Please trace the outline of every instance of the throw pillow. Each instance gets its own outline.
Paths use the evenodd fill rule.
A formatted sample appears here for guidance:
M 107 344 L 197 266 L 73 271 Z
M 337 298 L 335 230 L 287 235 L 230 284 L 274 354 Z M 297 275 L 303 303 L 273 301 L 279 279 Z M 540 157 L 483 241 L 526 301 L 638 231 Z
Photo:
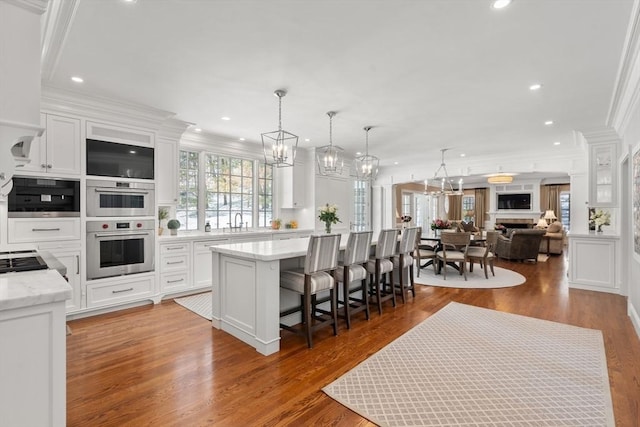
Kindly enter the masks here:
M 556 233 L 561 231 L 562 229 L 562 223 L 558 222 L 553 222 L 555 223 L 550 224 L 546 231 L 549 233 Z
M 471 221 L 467 223 L 462 222 L 462 224 L 464 232 L 476 232 L 477 230 L 475 226 L 474 225 L 473 221 Z

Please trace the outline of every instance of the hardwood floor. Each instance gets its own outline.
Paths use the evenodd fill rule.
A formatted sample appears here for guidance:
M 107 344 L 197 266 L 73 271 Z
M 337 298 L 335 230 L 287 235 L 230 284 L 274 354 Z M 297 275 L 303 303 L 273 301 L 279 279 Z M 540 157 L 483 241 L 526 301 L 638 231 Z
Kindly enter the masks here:
M 343 374 L 451 301 L 499 310 L 603 331 L 615 417 L 617 426 L 631 427 L 640 426 L 640 342 L 626 313 L 626 298 L 616 295 L 569 289 L 566 282 L 566 262 L 562 256 L 551 256 L 547 263 L 527 264 L 497 260 L 496 265 L 517 271 L 527 277 L 527 283 L 513 288 L 469 290 L 416 286 L 416 297 L 394 308 L 388 302 L 381 317 L 373 310 L 370 322 L 366 321 L 362 312 L 353 317 L 351 330 L 346 330 L 343 322 L 336 338 L 328 327 L 314 334 L 314 348 L 309 350 L 303 338 L 283 330 L 280 353 L 266 357 L 227 334 L 212 328 L 209 322 L 169 300 L 155 306 L 151 305 L 69 322 L 74 333 L 67 339 L 67 418 L 69 426 L 138 426 L 145 425 L 192 426 L 317 425 L 368 426 L 372 424 L 325 395 L 321 388 Z

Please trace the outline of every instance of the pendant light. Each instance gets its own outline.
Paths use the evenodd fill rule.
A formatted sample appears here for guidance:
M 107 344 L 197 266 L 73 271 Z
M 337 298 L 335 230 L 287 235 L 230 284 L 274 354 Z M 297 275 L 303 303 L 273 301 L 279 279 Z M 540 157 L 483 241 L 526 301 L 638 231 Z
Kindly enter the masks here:
M 298 136 L 295 135 L 282 129 L 281 110 L 282 98 L 288 93 L 284 90 L 275 90 L 274 95 L 278 97 L 279 113 L 279 119 L 278 130 L 261 134 L 263 146 L 263 150 L 266 164 L 278 167 L 284 167 L 293 166 L 295 161 L 296 153 L 298 142 Z
M 338 146 L 334 146 L 332 140 L 332 119 L 336 114 L 333 110 L 326 113 L 329 117 L 329 145 L 316 148 L 316 156 L 320 175 L 342 175 L 344 165 L 343 154 L 344 150 Z
M 379 158 L 368 153 L 368 135 L 372 127 L 367 125 L 364 129 L 366 133 L 366 138 L 365 155 L 362 155 L 355 158 L 354 163 L 354 167 L 357 179 L 373 181 L 377 175 L 379 167 Z
M 436 171 L 432 180 L 435 181 L 439 189 L 435 191 L 431 191 L 430 194 L 435 195 L 463 195 L 462 187 L 463 181 L 461 178 L 458 182 L 458 190 L 456 191 L 454 190 L 453 185 L 449 177 L 444 160 L 444 153 L 450 149 L 441 149 L 441 163 L 439 167 Z M 427 182 L 425 179 L 425 195 L 427 192 Z M 442 171 L 443 175 L 439 175 Z

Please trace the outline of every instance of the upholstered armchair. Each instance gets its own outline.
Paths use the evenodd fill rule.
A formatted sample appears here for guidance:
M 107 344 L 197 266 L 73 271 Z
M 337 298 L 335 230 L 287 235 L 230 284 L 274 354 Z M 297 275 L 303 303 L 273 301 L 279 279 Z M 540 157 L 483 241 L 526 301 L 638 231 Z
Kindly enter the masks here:
M 498 239 L 495 252 L 498 257 L 511 260 L 534 260 L 536 263 L 542 237 L 546 230 L 534 229 L 513 229 L 508 236 L 498 236 Z
M 564 245 L 564 240 L 566 233 L 561 222 L 554 222 L 549 225 L 541 241 L 539 251 L 540 253 L 557 254 L 562 254 L 563 249 Z

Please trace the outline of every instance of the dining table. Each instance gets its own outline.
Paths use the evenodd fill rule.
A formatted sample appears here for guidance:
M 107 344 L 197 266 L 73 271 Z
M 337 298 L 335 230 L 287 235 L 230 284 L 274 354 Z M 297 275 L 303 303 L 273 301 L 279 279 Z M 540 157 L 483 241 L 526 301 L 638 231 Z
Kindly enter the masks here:
M 421 234 L 420 241 L 431 242 L 432 244 L 422 246 L 427 246 L 434 249 L 435 252 L 442 250 L 441 233 L 454 232 L 456 231 L 429 230 Z M 486 232 L 483 232 L 479 235 L 471 234 L 470 239 L 470 246 L 484 245 L 486 241 Z M 424 264 L 420 265 L 421 270 L 433 264 L 435 258 L 429 258 Z M 439 260 L 436 270 L 436 274 L 440 274 L 442 266 L 442 264 Z M 455 269 L 459 271 L 459 266 L 455 263 L 447 263 Z

